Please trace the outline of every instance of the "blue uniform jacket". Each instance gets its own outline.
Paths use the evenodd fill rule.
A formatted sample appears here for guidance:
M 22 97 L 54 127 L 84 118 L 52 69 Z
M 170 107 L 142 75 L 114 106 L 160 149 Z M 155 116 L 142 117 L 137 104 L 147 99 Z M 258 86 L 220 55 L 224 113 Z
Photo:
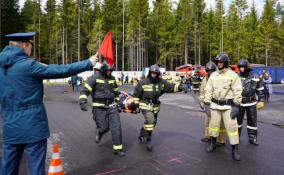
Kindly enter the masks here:
M 75 75 L 71 77 L 71 83 L 74 85 L 76 85 L 78 80 L 79 79 L 77 75 Z
M 13 46 L 7 46 L 0 54 L 0 99 L 3 121 L 3 141 L 7 144 L 12 144 L 33 143 L 45 139 L 49 137 L 49 130 L 47 116 L 43 101 L 43 79 L 51 79 L 68 77 L 90 69 L 92 68 L 92 63 L 88 60 L 66 65 L 52 65 L 46 66 L 28 57 L 20 48 Z

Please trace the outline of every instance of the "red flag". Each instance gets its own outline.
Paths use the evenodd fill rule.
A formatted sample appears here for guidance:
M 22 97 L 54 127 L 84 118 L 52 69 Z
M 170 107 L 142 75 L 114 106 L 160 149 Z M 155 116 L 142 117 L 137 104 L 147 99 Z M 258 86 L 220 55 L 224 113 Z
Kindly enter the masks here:
M 105 37 L 98 51 L 101 55 L 103 55 L 106 61 L 109 65 L 111 67 L 113 66 L 114 62 L 113 54 L 112 41 L 111 33 L 109 32 L 108 32 Z

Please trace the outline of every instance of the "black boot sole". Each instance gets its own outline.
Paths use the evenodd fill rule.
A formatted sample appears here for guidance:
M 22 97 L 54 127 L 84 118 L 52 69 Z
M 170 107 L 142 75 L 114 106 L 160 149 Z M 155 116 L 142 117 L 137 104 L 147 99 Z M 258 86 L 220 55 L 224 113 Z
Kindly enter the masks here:
M 146 145 L 146 147 L 147 151 L 152 152 L 153 150 L 153 146 L 151 145 Z
M 240 158 L 235 158 L 233 155 L 232 158 L 234 161 L 240 161 Z

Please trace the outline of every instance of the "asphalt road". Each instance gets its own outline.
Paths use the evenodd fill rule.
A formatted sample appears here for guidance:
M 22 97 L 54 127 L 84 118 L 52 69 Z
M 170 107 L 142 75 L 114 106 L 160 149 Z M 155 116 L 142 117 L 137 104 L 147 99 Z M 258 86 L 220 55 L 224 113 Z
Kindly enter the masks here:
M 284 112 L 283 108 L 284 100 L 284 95 L 278 94 L 272 95 L 270 103 L 266 103 L 266 109 L 259 111 L 260 121 L 258 124 L 259 132 L 259 146 L 254 146 L 249 144 L 246 131 L 242 133 L 240 148 L 241 162 L 234 162 L 231 157 L 231 148 L 229 144 L 224 147 L 220 147 L 214 152 L 209 154 L 205 152 L 206 144 L 199 141 L 203 136 L 203 114 L 199 109 L 197 96 L 191 93 L 187 94 L 180 93 L 176 94 L 165 94 L 161 99 L 162 103 L 161 110 L 159 114 L 158 123 L 153 135 L 154 151 L 150 152 L 146 151 L 145 146 L 139 143 L 137 139 L 143 120 L 142 114 L 129 114 L 121 113 L 121 119 L 123 131 L 123 141 L 127 156 L 122 158 L 113 155 L 110 133 L 106 134 L 103 138 L 101 144 L 97 145 L 94 140 L 95 136 L 95 125 L 92 118 L 90 109 L 86 112 L 81 111 L 77 103 L 78 93 L 71 93 L 63 94 L 64 88 L 60 86 L 52 86 L 46 88 L 46 96 L 45 103 L 48 113 L 51 136 L 48 141 L 48 148 L 46 166 L 48 166 L 51 155 L 52 143 L 58 143 L 60 148 L 60 153 L 63 163 L 65 174 L 70 175 L 103 175 L 108 174 L 135 175 L 181 175 L 194 174 L 207 175 L 232 175 L 236 174 L 249 175 L 253 174 L 262 175 L 272 174 L 273 175 L 284 175 L 284 130 L 280 127 L 284 126 Z M 23 175 L 27 174 L 25 161 L 23 161 L 20 174 Z M 275 91 L 280 92 L 284 91 L 282 86 L 276 86 Z M 121 89 L 132 92 L 132 87 L 124 87 Z

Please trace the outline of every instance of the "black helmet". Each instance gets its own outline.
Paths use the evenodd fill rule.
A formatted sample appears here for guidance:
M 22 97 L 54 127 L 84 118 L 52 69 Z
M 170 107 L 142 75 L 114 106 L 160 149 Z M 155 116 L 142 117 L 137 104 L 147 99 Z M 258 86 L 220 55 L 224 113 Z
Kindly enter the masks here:
M 106 63 L 108 62 L 103 62 L 101 66 L 101 71 L 112 71 L 113 69 L 113 67 L 109 66 L 110 65 Z
M 149 72 L 153 72 L 159 74 L 160 74 L 160 69 L 158 65 L 156 64 L 155 64 L 151 66 L 149 70 Z
M 206 69 L 205 67 L 206 71 L 206 72 L 213 71 L 217 70 L 216 69 L 216 64 L 214 62 L 210 61 L 206 64 Z
M 219 62 L 220 61 L 224 62 L 225 67 L 228 68 L 230 63 L 230 60 L 228 56 L 224 53 L 220 53 L 217 57 L 212 60 L 217 66 L 218 61 Z
M 248 68 L 246 69 L 250 69 L 250 62 L 249 64 L 248 60 L 244 59 L 240 59 L 238 62 L 238 68 L 243 67 Z

